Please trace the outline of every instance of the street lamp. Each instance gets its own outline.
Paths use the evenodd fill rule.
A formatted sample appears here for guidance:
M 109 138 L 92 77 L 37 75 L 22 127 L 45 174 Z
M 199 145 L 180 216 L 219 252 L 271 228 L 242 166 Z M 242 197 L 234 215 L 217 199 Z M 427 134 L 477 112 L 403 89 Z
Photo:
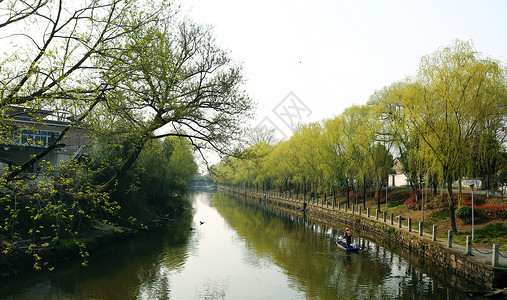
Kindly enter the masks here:
M 472 191 L 472 240 L 474 240 L 474 184 L 470 184 L 470 187 Z
M 388 205 L 387 203 L 388 195 L 388 190 L 389 180 L 388 178 L 386 185 L 386 201 L 385 199 L 386 204 L 386 208 L 385 210 L 387 214 Z
M 424 183 L 421 183 L 422 195 L 422 207 L 421 205 L 422 213 L 421 221 L 423 224 L 424 220 Z

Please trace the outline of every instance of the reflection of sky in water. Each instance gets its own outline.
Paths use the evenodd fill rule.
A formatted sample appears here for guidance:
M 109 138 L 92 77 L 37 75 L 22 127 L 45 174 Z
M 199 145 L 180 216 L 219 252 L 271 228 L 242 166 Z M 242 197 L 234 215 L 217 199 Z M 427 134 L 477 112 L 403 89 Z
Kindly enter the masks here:
M 297 299 L 303 299 L 305 295 L 298 291 L 287 288 L 287 280 L 281 269 L 271 263 L 268 257 L 258 257 L 246 244 L 243 238 L 238 236 L 218 213 L 206 203 L 210 199 L 204 198 L 201 193 L 194 204 L 195 212 L 193 223 L 195 230 L 190 241 L 193 245 L 193 253 L 182 268 L 170 272 L 167 278 L 170 282 L 170 299 L 249 299 Z M 199 221 L 206 222 L 199 226 Z

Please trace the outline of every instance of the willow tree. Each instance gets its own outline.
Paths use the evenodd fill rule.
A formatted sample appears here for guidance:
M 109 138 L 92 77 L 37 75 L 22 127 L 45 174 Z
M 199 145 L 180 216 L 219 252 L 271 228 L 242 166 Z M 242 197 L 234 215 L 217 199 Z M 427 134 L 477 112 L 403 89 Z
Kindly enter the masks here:
M 505 140 L 506 134 L 504 129 L 504 124 L 505 120 L 499 119 L 495 120 L 491 119 L 478 130 L 482 133 L 473 137 L 470 148 L 470 163 L 468 164 L 469 172 L 472 176 L 484 178 L 484 185 L 482 188 L 486 189 L 487 195 L 492 188 L 491 184 L 494 180 L 497 174 L 501 169 L 503 156 L 506 150 L 505 147 Z
M 343 141 L 346 152 L 346 173 L 348 178 L 347 182 L 351 182 L 352 188 L 357 190 L 361 185 L 363 188 L 363 205 L 365 205 L 366 199 L 366 188 L 371 181 L 375 185 L 379 209 L 380 207 L 380 192 L 386 181 L 388 172 L 392 167 L 392 157 L 390 160 L 381 155 L 379 144 L 384 142 L 379 139 L 382 124 L 372 109 L 372 105 L 368 104 L 363 106 L 354 106 L 344 111 L 342 115 L 343 119 L 342 133 L 344 137 Z M 386 150 L 385 154 L 389 153 Z
M 343 124 L 341 117 L 335 117 L 335 118 L 324 121 L 323 125 L 322 144 L 321 149 L 323 164 L 323 170 L 325 175 L 331 183 L 331 187 L 336 196 L 337 189 L 346 179 L 344 170 L 346 169 L 347 160 L 346 157 L 345 138 L 341 127 Z
M 273 165 L 270 164 L 270 159 L 272 156 L 274 149 L 279 148 L 271 145 L 266 142 L 261 142 L 252 146 L 255 151 L 253 156 L 251 159 L 250 167 L 254 170 L 254 179 L 252 183 L 258 190 L 260 186 L 263 188 L 267 187 L 266 183 L 271 181 L 274 175 L 272 171 Z
M 403 91 L 406 86 L 406 82 L 396 82 L 377 91 L 370 97 L 370 103 L 374 106 L 373 110 L 377 119 L 380 119 L 380 130 L 378 134 L 378 139 L 383 141 L 384 144 L 389 146 L 393 153 L 398 154 L 398 159 L 403 167 L 403 172 L 406 176 L 411 187 L 414 192 L 421 187 L 425 175 L 429 178 L 433 171 L 426 163 L 419 147 L 419 138 L 418 133 L 408 119 L 403 110 L 403 106 L 400 100 L 403 96 Z
M 380 191 L 382 180 L 377 183 L 374 169 L 375 159 L 373 155 L 372 148 L 375 144 L 376 130 L 375 128 L 376 120 L 370 118 L 371 108 L 368 104 L 361 106 L 353 106 L 343 114 L 348 117 L 349 123 L 348 131 L 346 135 L 348 140 L 349 150 L 349 158 L 350 168 L 354 169 L 353 178 L 353 187 L 357 206 L 358 200 L 359 189 L 362 185 L 363 191 L 363 205 L 365 209 L 366 188 L 369 182 L 374 182 L 376 186 L 380 186 L 378 195 L 380 200 Z
M 455 216 L 455 202 L 453 198 L 452 184 L 459 174 L 455 172 L 461 162 L 465 159 L 465 150 L 474 136 L 482 133 L 477 129 L 489 119 L 501 119 L 505 116 L 506 92 L 506 71 L 504 66 L 498 61 L 488 58 L 483 58 L 473 47 L 469 42 L 456 41 L 452 46 L 446 47 L 430 55 L 423 57 L 421 63 L 417 77 L 410 84 L 406 85 L 400 100 L 403 106 L 403 111 L 417 132 L 421 140 L 420 147 L 424 148 L 428 160 L 432 161 L 439 169 L 442 177 L 447 186 L 449 211 L 452 230 L 457 231 Z
M 237 171 L 238 175 L 242 177 L 241 181 L 245 183 L 249 187 L 255 186 L 258 190 L 259 185 L 264 186 L 266 182 L 273 178 L 272 166 L 269 165 L 268 158 L 271 154 L 273 146 L 272 146 L 265 142 L 260 142 L 250 146 L 241 157 L 242 159 L 238 160 L 238 167 Z
M 360 156 L 361 147 L 355 143 L 358 135 L 359 135 L 359 125 L 361 121 L 360 113 L 361 107 L 357 106 L 354 106 L 347 109 L 334 121 L 335 133 L 335 149 L 340 155 L 340 159 L 344 161 L 343 168 L 344 181 L 346 189 L 347 205 L 350 205 L 350 189 L 354 190 L 354 182 L 360 171 L 360 165 L 361 161 Z
M 267 172 L 271 169 L 274 169 L 275 174 L 280 178 L 285 178 L 289 180 L 292 185 L 295 185 L 296 194 L 299 196 L 300 191 L 306 196 L 308 175 L 305 167 L 306 163 L 303 157 L 299 151 L 294 138 L 290 138 L 290 139 L 279 143 L 276 145 L 271 153 L 268 157 L 268 164 L 269 168 L 265 171 Z
M 310 181 L 314 193 L 317 194 L 323 181 L 322 159 L 318 152 L 320 136 L 322 135 L 322 126 L 318 123 L 309 123 L 311 124 L 304 125 L 298 128 L 290 139 L 291 145 L 292 155 L 300 164 L 299 172 L 301 176 Z
M 388 180 L 388 175 L 392 173 L 393 161 L 391 150 L 394 140 L 389 133 L 389 125 L 385 120 L 384 112 L 378 106 L 377 99 L 372 97 L 368 103 L 356 111 L 357 127 L 353 142 L 359 149 L 356 153 L 359 170 L 359 175 L 362 180 L 363 192 L 363 205 L 365 205 L 365 198 L 367 183 L 371 181 L 376 189 L 377 201 L 377 206 L 380 211 L 381 197 L 381 191 Z
M 290 148 L 290 141 L 285 141 L 279 143 L 271 149 L 270 153 L 266 156 L 264 161 L 261 165 L 263 166 L 262 170 L 259 175 L 260 179 L 261 178 L 269 176 L 274 180 L 274 182 L 278 183 L 279 187 L 283 187 L 285 191 L 289 190 L 293 183 L 295 175 L 297 170 L 293 154 Z

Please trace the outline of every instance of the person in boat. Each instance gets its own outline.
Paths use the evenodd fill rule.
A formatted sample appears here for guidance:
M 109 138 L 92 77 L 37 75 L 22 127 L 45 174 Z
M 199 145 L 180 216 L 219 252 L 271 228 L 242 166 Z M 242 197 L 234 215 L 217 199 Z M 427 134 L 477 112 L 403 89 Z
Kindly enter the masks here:
M 350 228 L 346 228 L 345 231 L 343 238 L 347 241 L 346 242 L 347 248 L 349 248 L 351 243 L 352 234 L 349 229 Z

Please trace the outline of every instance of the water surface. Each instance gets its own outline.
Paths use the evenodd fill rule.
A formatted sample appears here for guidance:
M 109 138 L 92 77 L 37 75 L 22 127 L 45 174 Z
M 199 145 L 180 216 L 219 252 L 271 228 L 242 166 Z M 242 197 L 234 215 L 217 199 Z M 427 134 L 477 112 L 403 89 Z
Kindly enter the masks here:
M 337 250 L 334 241 L 338 233 L 336 229 L 321 226 L 305 219 L 287 215 L 221 194 L 200 191 L 191 193 L 192 213 L 175 224 L 149 232 L 145 232 L 110 246 L 90 258 L 88 267 L 83 268 L 76 262 L 59 265 L 54 272 L 28 272 L 16 277 L 0 279 L 0 299 L 345 299 L 468 299 L 467 295 L 447 287 L 447 282 L 439 282 L 424 272 L 424 268 L 370 240 L 354 238 L 354 242 L 363 248 L 359 253 L 348 253 Z

